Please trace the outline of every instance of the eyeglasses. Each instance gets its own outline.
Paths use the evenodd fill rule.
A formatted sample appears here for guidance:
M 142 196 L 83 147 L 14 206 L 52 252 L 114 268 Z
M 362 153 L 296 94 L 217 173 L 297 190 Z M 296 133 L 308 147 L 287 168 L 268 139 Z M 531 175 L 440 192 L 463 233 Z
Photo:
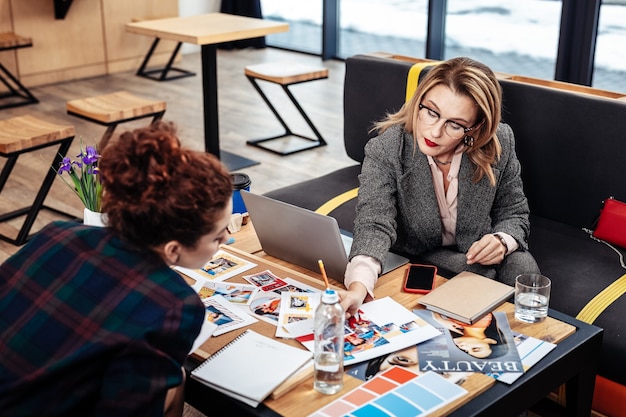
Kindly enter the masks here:
M 459 139 L 463 137 L 466 133 L 476 128 L 478 124 L 472 127 L 466 127 L 458 123 L 451 120 L 445 120 L 444 125 L 445 131 L 447 135 L 453 139 Z M 422 104 L 419 104 L 419 118 L 427 125 L 434 125 L 441 119 L 441 115 L 432 109 Z

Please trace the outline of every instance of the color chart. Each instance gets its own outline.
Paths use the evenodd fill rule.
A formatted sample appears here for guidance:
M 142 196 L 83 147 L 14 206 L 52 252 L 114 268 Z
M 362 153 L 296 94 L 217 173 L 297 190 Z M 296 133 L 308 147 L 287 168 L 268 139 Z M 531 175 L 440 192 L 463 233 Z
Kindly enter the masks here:
M 357 388 L 312 414 L 308 417 L 381 417 L 385 416 L 394 417 L 411 417 L 424 416 L 466 394 L 466 390 L 451 382 L 434 372 L 430 372 L 420 375 L 398 366 L 394 366 L 377 375 Z

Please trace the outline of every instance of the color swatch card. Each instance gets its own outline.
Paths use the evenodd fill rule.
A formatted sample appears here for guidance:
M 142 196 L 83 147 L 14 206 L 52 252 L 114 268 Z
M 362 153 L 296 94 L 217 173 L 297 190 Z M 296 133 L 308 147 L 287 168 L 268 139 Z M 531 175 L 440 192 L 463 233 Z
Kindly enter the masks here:
M 408 416 L 415 417 L 424 416 L 467 394 L 465 389 L 447 380 L 434 372 L 430 372 L 420 375 L 399 366 L 393 366 L 386 371 L 382 372 L 360 386 L 322 408 L 308 417 L 404 417 Z

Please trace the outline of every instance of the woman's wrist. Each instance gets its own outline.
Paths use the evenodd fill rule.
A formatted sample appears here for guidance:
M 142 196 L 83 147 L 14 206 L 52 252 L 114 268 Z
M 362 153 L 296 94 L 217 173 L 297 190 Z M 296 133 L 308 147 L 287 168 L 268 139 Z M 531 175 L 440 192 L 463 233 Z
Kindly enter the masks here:
M 360 300 L 364 301 L 367 297 L 369 293 L 365 285 L 359 281 L 355 281 L 350 284 L 348 290 L 351 292 L 357 295 Z
M 504 248 L 505 252 L 505 255 L 508 254 L 509 249 L 505 238 L 501 235 L 497 233 L 492 234 L 498 239 Z

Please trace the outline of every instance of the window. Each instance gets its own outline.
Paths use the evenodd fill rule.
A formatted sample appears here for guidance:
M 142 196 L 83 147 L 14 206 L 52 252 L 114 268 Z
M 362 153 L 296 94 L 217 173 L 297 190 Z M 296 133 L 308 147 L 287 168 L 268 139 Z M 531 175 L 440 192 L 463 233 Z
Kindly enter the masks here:
M 427 31 L 428 0 L 401 0 L 391 1 L 369 0 L 340 0 L 340 12 L 339 57 L 344 58 L 360 53 L 385 52 L 413 57 L 425 57 L 425 43 Z
M 556 57 L 558 48 L 561 6 L 561 1 L 529 0 L 521 1 L 499 0 L 449 0 L 447 9 L 445 59 L 457 56 L 468 56 L 487 64 L 495 71 L 545 79 L 554 79 Z
M 322 0 L 261 0 L 261 9 L 264 18 L 274 20 L 287 22 L 290 26 L 289 31 L 270 35 L 266 37 L 266 45 L 286 49 L 288 49 L 320 55 L 322 51 Z
M 562 0 L 447 0 L 445 31 L 444 59 L 459 56 L 468 56 L 483 62 L 496 71 L 550 80 L 554 79 L 559 43 Z M 426 57 L 426 47 L 428 16 L 428 0 L 336 0 L 339 8 L 339 31 L 328 37 L 336 39 L 337 45 L 330 54 L 326 52 L 325 57 L 344 59 L 355 54 L 382 51 L 419 58 Z M 626 40 L 626 0 L 604 0 L 600 10 L 593 80 L 593 87 L 619 92 L 626 92 L 626 50 L 622 46 Z M 285 33 L 270 35 L 266 38 L 269 46 L 322 55 L 322 36 L 323 0 L 261 0 L 264 18 L 287 21 L 291 29 Z
M 600 13 L 597 38 L 592 86 L 596 88 L 617 92 L 626 93 L 626 51 L 623 46 L 626 42 L 626 3 L 615 1 L 604 1 L 600 9 Z

